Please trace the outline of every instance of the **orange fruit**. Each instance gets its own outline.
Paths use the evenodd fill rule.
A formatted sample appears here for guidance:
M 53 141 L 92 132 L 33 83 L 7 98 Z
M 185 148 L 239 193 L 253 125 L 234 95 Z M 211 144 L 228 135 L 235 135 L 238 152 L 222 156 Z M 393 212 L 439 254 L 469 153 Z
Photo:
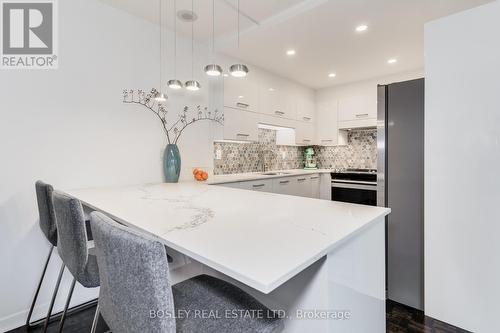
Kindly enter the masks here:
M 201 173 L 202 177 L 202 178 L 204 181 L 208 179 L 208 173 L 204 171 Z
M 192 173 L 194 174 L 192 175 L 196 175 L 196 173 L 200 170 L 197 168 L 195 168 Z

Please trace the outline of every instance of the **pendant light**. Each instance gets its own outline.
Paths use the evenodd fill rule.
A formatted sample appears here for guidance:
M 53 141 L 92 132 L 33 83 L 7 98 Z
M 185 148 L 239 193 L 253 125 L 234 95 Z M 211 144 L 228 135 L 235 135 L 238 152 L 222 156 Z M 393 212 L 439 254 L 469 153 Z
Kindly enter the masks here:
M 176 90 L 180 89 L 184 86 L 180 80 L 176 79 L 177 69 L 176 61 L 177 55 L 177 19 L 176 15 L 177 11 L 177 0 L 174 0 L 174 62 L 173 60 L 174 68 L 174 79 L 169 80 L 167 84 L 169 88 Z
M 153 97 L 156 102 L 160 103 L 164 103 L 167 99 L 167 95 L 162 92 L 161 91 L 163 75 L 162 56 L 162 47 L 163 45 L 162 40 L 163 34 L 162 13 L 162 1 L 164 0 L 159 0 L 159 10 L 160 32 L 160 89 L 155 93 Z
M 194 19 L 191 23 L 191 35 L 192 39 L 191 48 L 192 53 L 191 62 L 191 73 L 192 79 L 186 82 L 185 85 L 186 89 L 192 91 L 196 91 L 200 89 L 201 87 L 200 83 L 198 81 L 194 80 Z M 191 12 L 194 13 L 194 0 L 191 0 Z
M 222 67 L 216 64 L 209 64 L 204 69 L 206 74 L 210 76 L 220 76 L 222 73 Z M 212 0 L 212 48 L 211 50 L 212 58 L 214 58 L 215 50 L 215 0 Z
M 247 66 L 243 64 L 235 64 L 229 67 L 231 68 L 229 69 L 230 73 L 233 77 L 245 77 L 248 73 L 249 71 Z M 238 49 L 240 45 L 240 0 L 237 0 L 237 12 L 238 16 L 237 20 L 238 24 Z

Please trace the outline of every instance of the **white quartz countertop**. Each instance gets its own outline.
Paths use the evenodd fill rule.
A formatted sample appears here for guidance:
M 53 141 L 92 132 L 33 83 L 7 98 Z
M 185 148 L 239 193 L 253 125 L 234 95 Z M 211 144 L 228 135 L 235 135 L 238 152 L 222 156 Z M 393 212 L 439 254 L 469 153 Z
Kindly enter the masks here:
M 311 174 L 330 173 L 336 171 L 332 169 L 303 170 L 305 169 L 293 169 L 289 170 L 270 170 L 265 173 L 279 173 L 275 175 L 264 175 L 263 172 L 254 172 L 233 174 L 217 175 L 211 176 L 207 184 L 215 185 L 213 184 L 220 184 L 236 182 L 257 180 L 279 178 L 293 176 L 297 176 Z
M 123 224 L 143 230 L 155 236 L 166 245 L 263 293 L 268 293 L 325 255 L 341 242 L 360 232 L 378 218 L 389 213 L 390 209 L 308 198 L 242 190 L 191 182 L 183 182 L 176 184 L 157 184 L 121 187 L 80 189 L 65 191 L 93 209 L 102 211 Z

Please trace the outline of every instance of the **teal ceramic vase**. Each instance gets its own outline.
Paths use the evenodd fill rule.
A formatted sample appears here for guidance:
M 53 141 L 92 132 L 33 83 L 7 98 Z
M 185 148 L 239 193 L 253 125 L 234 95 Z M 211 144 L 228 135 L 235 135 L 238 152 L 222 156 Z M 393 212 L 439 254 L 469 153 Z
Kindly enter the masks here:
M 179 179 L 181 167 L 181 159 L 178 147 L 176 144 L 168 144 L 165 149 L 164 154 L 163 166 L 164 170 L 165 180 L 168 183 L 177 183 Z

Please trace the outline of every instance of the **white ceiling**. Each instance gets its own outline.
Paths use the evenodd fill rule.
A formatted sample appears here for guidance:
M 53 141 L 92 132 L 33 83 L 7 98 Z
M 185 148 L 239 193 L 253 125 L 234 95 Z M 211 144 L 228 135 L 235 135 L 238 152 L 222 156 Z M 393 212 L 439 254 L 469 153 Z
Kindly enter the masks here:
M 240 0 L 240 7 L 243 13 L 241 21 L 241 43 L 238 50 L 235 41 L 237 25 L 235 8 L 236 0 L 216 0 L 216 31 L 218 51 L 237 58 L 313 88 L 319 88 L 422 68 L 424 63 L 423 30 L 426 22 L 493 1 L 489 0 Z M 153 22 L 158 23 L 158 0 L 100 0 L 111 5 Z M 211 38 L 211 0 L 194 0 L 194 8 L 199 17 L 195 25 L 195 38 L 204 43 Z M 173 26 L 173 0 L 165 0 L 169 7 L 164 12 L 169 27 Z M 180 34 L 190 36 L 191 24 L 177 21 Z M 191 9 L 191 0 L 177 0 L 177 9 Z M 360 34 L 353 31 L 358 24 L 368 24 L 368 30 Z M 298 53 L 291 58 L 284 53 L 292 47 Z M 387 64 L 388 58 L 397 58 L 399 62 L 391 65 Z M 329 72 L 334 72 L 338 75 L 333 79 L 328 77 Z

